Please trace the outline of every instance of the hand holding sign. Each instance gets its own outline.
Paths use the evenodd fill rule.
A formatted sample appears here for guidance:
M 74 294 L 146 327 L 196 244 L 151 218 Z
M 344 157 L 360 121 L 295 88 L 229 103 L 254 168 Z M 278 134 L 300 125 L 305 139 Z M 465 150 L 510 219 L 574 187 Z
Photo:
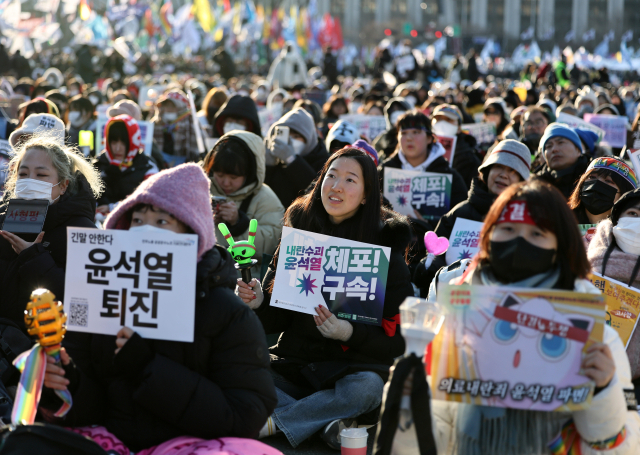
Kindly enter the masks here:
M 8 241 L 11 245 L 16 254 L 20 254 L 21 252 L 37 243 L 41 243 L 44 235 L 44 231 L 40 233 L 37 237 L 34 242 L 28 242 L 24 240 L 16 235 L 6 231 L 0 231 L 0 235 Z

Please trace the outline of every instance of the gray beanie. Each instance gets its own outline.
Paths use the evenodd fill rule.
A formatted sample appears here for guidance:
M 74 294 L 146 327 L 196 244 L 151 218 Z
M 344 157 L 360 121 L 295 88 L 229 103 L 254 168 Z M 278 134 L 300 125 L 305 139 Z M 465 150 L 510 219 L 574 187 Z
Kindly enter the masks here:
M 313 118 L 305 109 L 298 107 L 289 112 L 282 117 L 275 123 L 270 128 L 265 142 L 275 134 L 275 126 L 287 126 L 304 137 L 306 142 L 305 149 L 301 152 L 301 156 L 305 156 L 311 152 L 317 146 L 319 141 L 315 124 Z
M 477 170 L 481 171 L 495 164 L 500 164 L 511 168 L 520 174 L 523 180 L 527 180 L 530 176 L 531 162 L 531 154 L 527 146 L 520 142 L 512 139 L 508 139 L 500 142 L 493 150 L 484 162 Z

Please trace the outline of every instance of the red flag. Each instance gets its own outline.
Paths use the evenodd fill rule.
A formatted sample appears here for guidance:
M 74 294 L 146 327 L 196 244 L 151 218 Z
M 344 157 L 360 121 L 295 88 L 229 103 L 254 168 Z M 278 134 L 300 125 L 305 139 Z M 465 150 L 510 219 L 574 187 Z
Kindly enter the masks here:
M 337 16 L 334 21 L 333 28 L 333 41 L 332 39 L 334 49 L 340 49 L 344 46 L 343 35 L 340 21 Z

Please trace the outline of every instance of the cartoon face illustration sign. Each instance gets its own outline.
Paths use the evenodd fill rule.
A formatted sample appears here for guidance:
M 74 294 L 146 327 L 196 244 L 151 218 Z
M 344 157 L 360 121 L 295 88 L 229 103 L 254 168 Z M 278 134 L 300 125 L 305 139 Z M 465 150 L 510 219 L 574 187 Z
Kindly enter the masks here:
M 487 287 L 442 285 L 438 291 L 438 300 L 447 310 L 444 328 L 434 341 L 431 370 L 434 377 L 434 397 L 484 405 L 544 411 L 579 409 L 589 402 L 594 384 L 586 377 L 580 374 L 582 353 L 590 344 L 602 338 L 605 313 L 602 301 L 598 296 L 559 291 L 542 291 L 535 294 L 531 290 Z M 460 299 L 461 288 L 470 298 Z

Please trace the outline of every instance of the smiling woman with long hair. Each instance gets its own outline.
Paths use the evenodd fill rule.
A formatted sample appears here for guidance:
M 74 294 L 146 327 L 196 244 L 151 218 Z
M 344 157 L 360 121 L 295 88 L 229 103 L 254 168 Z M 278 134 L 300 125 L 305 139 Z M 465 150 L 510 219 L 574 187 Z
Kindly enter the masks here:
M 258 315 L 267 333 L 281 333 L 278 344 L 270 349 L 278 396 L 278 405 L 260 436 L 272 435 L 275 429 L 283 431 L 294 447 L 318 431 L 330 446 L 339 449 L 339 429 L 356 424 L 354 418 L 376 409 L 381 403 L 383 386 L 393 359 L 404 352 L 404 341 L 397 327 L 399 306 L 405 297 L 413 295 L 409 272 L 404 256 L 410 237 L 410 228 L 407 220 L 381 206 L 380 189 L 374 162 L 365 152 L 347 147 L 330 157 L 310 193 L 295 200 L 285 214 L 285 226 L 355 241 L 391 247 L 382 327 L 338 319 L 325 307 L 315 308 L 317 315 L 313 316 L 269 306 L 278 262 L 278 250 L 261 285 L 256 279 L 248 284 L 238 281 L 237 293 Z

